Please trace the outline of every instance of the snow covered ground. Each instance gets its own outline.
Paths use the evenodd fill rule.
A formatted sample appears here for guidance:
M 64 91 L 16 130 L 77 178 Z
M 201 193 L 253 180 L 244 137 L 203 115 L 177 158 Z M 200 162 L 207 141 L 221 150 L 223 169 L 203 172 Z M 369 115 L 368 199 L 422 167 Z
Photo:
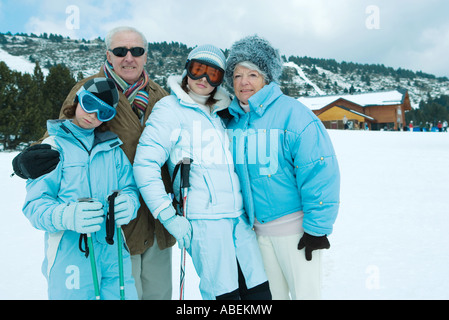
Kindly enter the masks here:
M 331 249 L 324 251 L 323 276 L 323 299 L 449 299 L 449 200 L 449 133 L 370 132 L 360 131 L 342 131 L 330 130 L 330 134 L 339 159 L 342 179 L 341 188 L 341 208 L 333 233 L 330 237 Z M 43 232 L 33 229 L 20 210 L 25 194 L 24 181 L 17 177 L 9 178 L 12 171 L 11 161 L 17 153 L 0 152 L 0 234 L 2 241 L 0 248 L 0 299 L 46 299 L 47 284 L 40 271 L 43 254 Z M 185 299 L 201 299 L 198 288 L 198 278 L 189 260 L 187 265 L 186 290 Z M 179 250 L 175 247 L 173 251 L 173 266 L 174 299 L 178 296 L 179 266 Z

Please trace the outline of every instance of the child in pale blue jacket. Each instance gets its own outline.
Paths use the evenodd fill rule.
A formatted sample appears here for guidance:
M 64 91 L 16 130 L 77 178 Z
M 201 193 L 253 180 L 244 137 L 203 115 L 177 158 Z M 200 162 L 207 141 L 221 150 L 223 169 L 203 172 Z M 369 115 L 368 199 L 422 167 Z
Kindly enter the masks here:
M 78 92 L 73 107 L 68 109 L 68 117 L 72 120 L 52 120 L 47 123 L 49 138 L 43 141 L 60 152 L 60 161 L 55 170 L 36 179 L 27 181 L 27 193 L 23 211 L 34 227 L 45 231 L 45 257 L 42 270 L 48 282 L 49 299 L 95 299 L 93 276 L 90 261 L 86 254 L 82 244 L 82 234 L 92 234 L 101 299 L 120 299 L 117 234 L 114 234 L 112 246 L 106 240 L 105 216 L 108 209 L 108 197 L 115 190 L 121 190 L 115 201 L 115 224 L 120 225 L 126 224 L 135 217 L 139 207 L 138 192 L 133 176 L 132 166 L 120 147 L 121 142 L 114 133 L 102 130 L 104 122 L 111 120 L 115 115 L 118 102 L 118 93 L 113 82 L 105 78 L 96 78 L 86 82 Z M 124 245 L 123 250 L 125 294 L 126 299 L 138 299 L 131 271 L 131 262 L 129 253 Z M 91 202 L 79 202 L 80 198 L 91 198 Z
M 200 289 L 203 299 L 271 299 L 266 276 L 254 232 L 251 228 L 243 208 L 243 202 L 239 181 L 234 169 L 233 159 L 229 149 L 229 140 L 223 124 L 217 113 L 227 108 L 230 102 L 229 94 L 220 86 L 223 79 L 225 67 L 225 57 L 221 50 L 211 45 L 204 45 L 196 48 L 189 54 L 185 71 L 182 76 L 171 76 L 168 81 L 172 94 L 160 100 L 153 109 L 139 142 L 134 163 L 134 175 L 141 194 L 153 214 L 177 240 L 180 247 L 187 248 L 200 279 Z M 172 198 L 166 193 L 161 177 L 161 167 L 166 161 L 172 177 L 177 163 L 185 157 L 192 159 L 187 204 L 187 218 L 177 215 L 172 205 Z M 179 192 L 179 178 L 176 174 L 174 182 L 175 197 L 182 202 Z

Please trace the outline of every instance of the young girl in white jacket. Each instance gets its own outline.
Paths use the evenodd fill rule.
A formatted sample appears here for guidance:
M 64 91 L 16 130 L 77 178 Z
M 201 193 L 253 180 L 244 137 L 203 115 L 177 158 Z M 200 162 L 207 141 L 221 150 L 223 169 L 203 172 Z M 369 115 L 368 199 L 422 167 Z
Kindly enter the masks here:
M 171 76 L 168 81 L 172 94 L 160 100 L 154 107 L 139 142 L 134 163 L 134 175 L 141 194 L 153 214 L 177 240 L 180 248 L 184 247 L 188 250 L 200 279 L 200 289 L 203 299 L 271 299 L 269 288 L 255 234 L 251 228 L 244 210 L 240 186 L 229 148 L 229 139 L 222 121 L 217 112 L 226 109 L 230 103 L 229 95 L 220 85 L 223 81 L 226 59 L 221 50 L 211 45 L 202 45 L 191 51 L 188 57 L 185 70 L 182 76 Z M 167 162 L 170 174 L 173 178 L 175 165 L 184 158 L 191 158 L 190 180 L 186 218 L 177 214 L 172 205 L 172 198 L 166 193 L 161 177 L 161 167 Z M 175 197 L 181 202 L 179 173 L 174 180 Z

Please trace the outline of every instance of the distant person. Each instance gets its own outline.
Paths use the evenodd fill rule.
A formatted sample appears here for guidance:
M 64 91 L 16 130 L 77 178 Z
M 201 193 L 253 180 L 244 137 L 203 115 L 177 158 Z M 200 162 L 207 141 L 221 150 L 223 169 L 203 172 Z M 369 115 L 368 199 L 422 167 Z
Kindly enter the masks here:
M 348 124 L 348 120 L 345 114 L 343 118 L 344 130 L 347 130 L 349 128 Z
M 443 125 L 441 121 L 438 121 L 437 127 L 439 132 L 443 132 Z
M 409 126 L 409 131 L 412 132 L 413 132 L 414 128 L 413 121 L 410 121 Z
M 443 128 L 443 132 L 447 132 L 448 124 L 448 123 L 445 119 L 442 126 Z
M 49 299 L 78 300 L 96 299 L 90 261 L 81 250 L 82 234 L 91 233 L 94 251 L 87 254 L 95 256 L 101 299 L 120 300 L 119 272 L 117 250 L 117 234 L 114 234 L 112 245 L 106 241 L 105 215 L 108 210 L 108 197 L 116 190 L 121 190 L 115 201 L 115 224 L 124 225 L 135 217 L 140 206 L 138 190 L 133 177 L 132 166 L 120 147 L 121 143 L 117 135 L 105 130 L 104 124 L 114 118 L 118 102 L 118 93 L 113 81 L 105 78 L 95 78 L 86 82 L 76 93 L 76 98 L 71 107 L 64 109 L 72 120 L 55 120 L 47 122 L 49 137 L 44 140 L 60 152 L 60 161 L 55 170 L 36 179 L 28 179 L 27 184 L 27 193 L 23 211 L 34 227 L 45 231 L 45 258 L 42 269 L 48 283 L 48 291 Z M 123 247 L 124 260 L 125 294 L 126 299 L 138 299 L 131 271 L 131 260 L 128 251 Z M 79 202 L 79 198 L 92 198 L 92 202 Z

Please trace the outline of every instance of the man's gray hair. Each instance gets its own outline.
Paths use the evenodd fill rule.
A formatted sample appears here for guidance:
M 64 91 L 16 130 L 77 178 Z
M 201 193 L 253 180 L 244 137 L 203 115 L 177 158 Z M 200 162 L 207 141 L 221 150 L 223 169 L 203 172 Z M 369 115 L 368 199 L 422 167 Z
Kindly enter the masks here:
M 126 26 L 120 26 L 115 28 L 114 28 L 107 33 L 105 40 L 106 48 L 107 50 L 112 49 L 111 46 L 112 39 L 117 33 L 124 32 L 133 32 L 137 34 L 141 37 L 143 47 L 147 53 L 148 48 L 148 43 L 146 38 L 144 34 L 138 30 L 132 27 Z

